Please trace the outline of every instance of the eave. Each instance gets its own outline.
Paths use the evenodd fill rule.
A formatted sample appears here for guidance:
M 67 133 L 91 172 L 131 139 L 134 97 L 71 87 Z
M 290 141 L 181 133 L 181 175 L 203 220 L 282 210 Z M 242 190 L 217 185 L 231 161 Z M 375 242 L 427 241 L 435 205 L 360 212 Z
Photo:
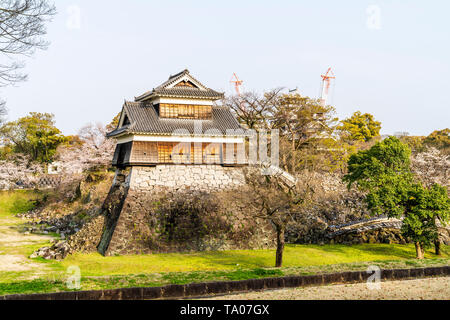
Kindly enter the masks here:
M 219 100 L 224 98 L 224 92 L 219 95 L 215 96 L 216 97 L 198 95 L 194 97 L 190 95 L 186 95 L 168 94 L 151 92 L 137 97 L 135 97 L 135 101 L 138 102 L 143 102 L 150 99 L 155 98 L 176 98 L 187 99 L 191 99 L 195 98 L 197 100 L 210 100 L 214 101 Z
M 175 135 L 171 133 L 161 133 L 139 132 L 133 132 L 127 131 L 113 136 L 109 136 L 107 135 L 108 138 L 118 138 L 124 136 L 129 136 L 133 135 L 138 136 L 140 135 L 145 136 L 153 136 L 155 137 L 160 136 L 169 137 L 167 136 L 180 137 L 189 137 L 193 138 L 200 137 L 246 137 L 249 135 L 245 134 L 235 134 L 231 135 L 223 134 L 184 134 L 180 133 Z

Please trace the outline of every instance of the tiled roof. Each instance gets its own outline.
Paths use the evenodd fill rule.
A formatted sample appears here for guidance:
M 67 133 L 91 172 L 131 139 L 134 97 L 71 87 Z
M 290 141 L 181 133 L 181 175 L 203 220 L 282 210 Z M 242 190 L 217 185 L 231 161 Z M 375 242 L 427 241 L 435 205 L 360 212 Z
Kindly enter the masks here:
M 170 97 L 192 98 L 192 97 L 209 99 L 213 99 L 215 100 L 224 98 L 224 94 L 208 88 L 201 83 L 191 75 L 187 69 L 183 71 L 172 76 L 166 81 L 159 86 L 135 98 L 135 101 L 142 101 L 149 98 L 153 96 Z M 179 80 L 185 76 L 187 76 L 200 88 L 184 87 L 174 87 L 168 88 Z
M 212 120 L 175 119 L 160 118 L 157 112 L 153 106 L 142 102 L 125 102 L 123 110 L 128 116 L 131 124 L 125 127 L 119 128 L 107 134 L 108 137 L 113 137 L 125 133 L 158 134 L 170 135 L 174 133 L 178 135 L 202 135 L 219 136 L 226 135 L 228 130 L 237 130 L 242 129 L 241 135 L 244 135 L 244 131 L 227 107 L 212 107 Z M 235 136 L 239 134 L 231 134 Z
M 196 88 L 184 87 L 186 88 L 178 87 L 166 89 L 154 89 L 153 94 L 160 96 L 171 96 L 188 97 L 211 98 L 215 99 L 219 99 L 223 98 L 224 94 L 215 91 L 211 89 L 205 90 L 201 90 Z

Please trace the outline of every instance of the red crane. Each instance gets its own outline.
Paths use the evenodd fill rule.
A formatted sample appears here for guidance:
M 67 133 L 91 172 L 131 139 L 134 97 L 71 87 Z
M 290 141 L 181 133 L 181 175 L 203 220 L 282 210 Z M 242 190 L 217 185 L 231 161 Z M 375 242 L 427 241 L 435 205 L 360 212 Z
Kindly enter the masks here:
M 322 106 L 325 106 L 327 102 L 328 98 L 331 81 L 331 79 L 335 79 L 336 78 L 330 67 L 325 75 L 321 75 L 321 76 L 323 80 L 322 90 L 321 101 Z
M 230 81 L 230 83 L 234 84 L 235 89 L 238 96 L 242 95 L 241 94 L 240 92 L 240 88 L 243 84 L 243 81 L 239 79 L 235 72 L 233 75 Z

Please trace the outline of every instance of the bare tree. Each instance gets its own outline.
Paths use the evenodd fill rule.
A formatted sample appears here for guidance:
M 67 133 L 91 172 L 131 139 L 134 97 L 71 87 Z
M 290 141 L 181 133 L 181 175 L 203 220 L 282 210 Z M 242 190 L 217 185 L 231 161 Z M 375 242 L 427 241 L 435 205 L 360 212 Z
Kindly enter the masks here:
M 80 129 L 78 133 L 78 135 L 82 141 L 86 142 L 87 143 L 92 147 L 96 149 L 99 149 L 105 141 L 106 139 L 106 133 L 107 129 L 106 128 L 102 123 L 98 122 L 96 123 L 91 123 L 87 124 Z
M 4 118 L 7 113 L 6 107 L 5 105 L 5 101 L 1 100 L 0 101 L 0 125 L 1 127 L 4 121 L 5 121 Z
M 53 4 L 49 4 L 47 0 L 0 0 L 0 51 L 1 55 L 0 66 L 0 87 L 2 87 L 26 80 L 27 76 L 19 71 L 24 67 L 23 61 L 18 60 L 17 56 L 29 56 L 33 54 L 36 49 L 46 49 L 49 43 L 42 38 L 46 33 L 45 23 L 53 18 L 51 17 L 57 12 Z M 6 113 L 5 103 L 1 100 L 0 105 L 0 116 Z
M 263 96 L 253 92 L 246 92 L 239 96 L 237 95 L 226 98 L 223 103 L 233 111 L 238 119 L 238 121 L 248 129 L 269 129 L 272 115 L 282 88 L 277 88 L 264 93 Z
M 262 175 L 258 172 L 249 170 L 246 173 L 247 184 L 245 188 L 249 189 L 235 196 L 250 208 L 252 208 L 253 217 L 268 220 L 275 230 L 277 243 L 275 267 L 281 267 L 283 262 L 283 255 L 285 244 L 285 233 L 288 223 L 292 222 L 295 216 L 303 213 L 313 201 L 314 189 L 310 175 L 304 174 L 298 180 L 297 184 L 293 186 L 286 185 L 281 178 L 275 175 L 271 176 Z M 251 199 L 247 196 L 251 194 Z

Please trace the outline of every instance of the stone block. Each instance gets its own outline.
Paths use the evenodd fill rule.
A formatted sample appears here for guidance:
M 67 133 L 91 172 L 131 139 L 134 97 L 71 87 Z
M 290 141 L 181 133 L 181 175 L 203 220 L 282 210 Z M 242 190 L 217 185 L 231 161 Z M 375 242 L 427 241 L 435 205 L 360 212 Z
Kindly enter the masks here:
M 162 297 L 165 298 L 177 298 L 184 297 L 185 293 L 185 285 L 168 285 L 162 288 Z
M 310 286 L 321 285 L 323 282 L 323 276 L 321 275 L 309 275 L 307 276 L 303 276 L 303 279 L 302 284 L 307 286 L 310 285 Z
M 265 282 L 264 279 L 249 279 L 251 280 L 247 280 L 247 286 L 248 290 L 260 290 L 264 289 Z
M 443 273 L 441 274 L 446 275 L 450 275 L 450 266 L 446 265 L 448 266 L 441 267 L 443 268 Z
M 103 290 L 103 293 L 100 299 L 98 300 L 121 300 L 121 289 L 113 289 L 111 290 Z
M 278 278 L 265 278 L 264 281 L 264 287 L 268 289 L 273 289 L 284 288 L 285 286 L 284 278 L 280 277 Z
M 51 300 L 61 301 L 62 300 L 77 300 L 77 292 L 73 292 L 63 292 L 53 293 L 49 294 Z
M 356 271 L 352 272 L 346 272 L 342 273 L 342 277 L 344 282 L 360 282 L 363 278 L 362 274 L 361 276 L 361 271 Z
M 185 296 L 202 296 L 207 294 L 207 285 L 204 283 L 194 283 L 186 285 L 185 290 Z
M 381 279 L 384 280 L 392 280 L 393 278 L 393 270 L 391 269 L 383 269 L 385 270 L 381 270 Z
M 409 271 L 411 279 L 412 278 L 423 278 L 424 276 L 424 268 L 413 268 Z
M 216 294 L 227 293 L 228 291 L 228 283 L 224 281 L 219 281 L 215 282 L 210 282 L 206 284 L 207 288 L 207 294 Z
M 325 284 L 338 283 L 342 283 L 343 281 L 341 273 L 331 273 L 327 274 L 323 274 L 323 283 Z
M 18 294 L 14 295 L 8 295 L 4 297 L 4 300 L 51 300 L 50 295 L 48 294 L 35 294 L 29 295 L 21 294 Z
M 285 283 L 285 287 L 299 287 L 303 285 L 303 276 L 293 276 L 289 277 L 286 277 L 284 281 Z
M 393 272 L 393 278 L 396 279 L 405 279 L 410 277 L 410 269 L 394 269 Z
M 150 287 L 148 288 L 143 288 L 142 295 L 144 300 L 158 299 L 161 298 L 162 294 L 162 288 L 160 287 Z
M 124 300 L 142 300 L 143 298 L 142 288 L 123 288 L 122 291 L 121 299 Z
M 102 296 L 103 292 L 100 290 L 95 290 L 97 291 L 90 290 L 92 291 L 81 291 L 77 292 L 77 300 L 99 300 Z
M 246 291 L 247 289 L 248 281 L 246 280 L 243 280 L 239 281 L 232 281 L 228 282 L 228 288 L 229 292 L 237 292 Z
M 424 276 L 438 276 L 442 275 L 442 272 L 444 270 L 440 267 L 429 267 L 424 269 Z

